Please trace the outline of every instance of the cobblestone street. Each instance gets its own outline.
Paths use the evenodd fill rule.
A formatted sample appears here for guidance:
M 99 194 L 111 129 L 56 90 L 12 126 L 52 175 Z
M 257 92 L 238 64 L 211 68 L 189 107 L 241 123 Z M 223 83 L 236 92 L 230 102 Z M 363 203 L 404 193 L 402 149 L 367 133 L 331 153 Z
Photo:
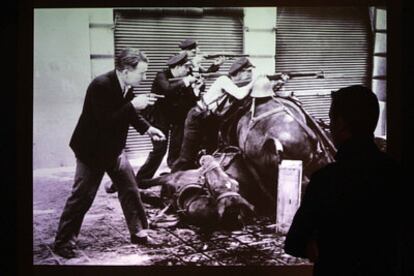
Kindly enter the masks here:
M 51 250 L 59 219 L 66 200 L 71 190 L 73 178 L 73 170 L 63 170 L 34 172 L 33 195 L 33 230 L 34 234 L 33 259 L 35 265 L 184 265 L 211 265 L 215 266 L 228 265 L 264 265 L 262 266 L 308 264 L 306 260 L 287 255 L 283 251 L 284 236 L 275 233 L 274 222 L 267 218 L 258 218 L 251 224 L 238 231 L 216 231 L 210 234 L 202 234 L 194 228 L 158 228 L 149 230 L 149 235 L 161 245 L 154 246 L 139 246 L 131 244 L 129 240 L 129 235 L 119 202 L 116 194 L 107 194 L 102 186 L 110 179 L 105 176 L 93 205 L 85 217 L 77 243 L 77 257 L 72 259 L 65 259 L 54 254 Z M 159 210 L 146 204 L 147 212 L 149 217 L 155 215 Z

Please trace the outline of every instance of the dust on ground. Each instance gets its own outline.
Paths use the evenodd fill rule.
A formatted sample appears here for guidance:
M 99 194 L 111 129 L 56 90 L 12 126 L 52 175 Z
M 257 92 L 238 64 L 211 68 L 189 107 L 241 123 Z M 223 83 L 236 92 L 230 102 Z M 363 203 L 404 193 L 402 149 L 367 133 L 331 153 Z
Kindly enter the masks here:
M 309 264 L 307 260 L 293 257 L 284 253 L 283 246 L 285 237 L 276 233 L 273 227 L 268 227 L 275 223 L 266 217 L 256 218 L 253 223 L 237 231 L 216 231 L 208 235 L 202 233 L 191 227 L 181 228 L 180 227 L 151 229 L 148 235 L 162 244 L 155 246 L 134 245 L 130 243 L 129 234 L 118 199 L 116 194 L 107 194 L 104 189 L 104 183 L 109 181 L 109 177 L 105 176 L 92 206 L 86 215 L 79 235 L 76 250 L 78 257 L 71 259 L 65 259 L 53 253 L 52 249 L 59 219 L 67 198 L 70 194 L 73 183 L 74 169 L 61 170 L 35 171 L 33 177 L 33 260 L 35 265 L 183 265 L 261 265 L 265 266 L 280 265 L 294 265 Z M 145 204 L 149 218 L 154 215 L 160 210 Z

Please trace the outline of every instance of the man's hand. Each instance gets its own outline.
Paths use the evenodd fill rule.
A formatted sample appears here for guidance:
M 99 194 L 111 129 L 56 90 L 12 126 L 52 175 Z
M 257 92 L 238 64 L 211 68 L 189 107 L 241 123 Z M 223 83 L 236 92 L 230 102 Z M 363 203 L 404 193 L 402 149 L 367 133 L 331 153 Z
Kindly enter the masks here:
M 190 84 L 195 83 L 197 80 L 197 78 L 191 75 L 189 75 L 184 78 L 185 80 L 186 81 Z
M 196 97 L 199 97 L 200 95 L 201 90 L 203 85 L 204 85 L 204 79 L 201 78 L 196 80 L 198 81 L 194 83 L 190 86 L 193 88 L 193 92 Z
M 166 140 L 166 138 L 163 132 L 160 130 L 154 127 L 150 126 L 147 131 L 146 133 L 148 134 L 153 141 L 162 141 Z
M 156 102 L 158 98 L 164 98 L 164 96 L 151 93 L 147 94 L 140 94 L 134 97 L 131 101 L 132 104 L 137 111 L 145 109 L 147 106 L 151 106 L 152 105 Z
M 219 66 L 223 64 L 226 59 L 226 58 L 225 56 L 221 56 L 215 59 L 213 64 Z
M 284 85 L 289 79 L 290 78 L 288 74 L 283 73 L 281 76 L 280 80 L 278 80 L 275 82 L 274 89 L 276 91 L 283 87 Z
M 288 79 L 289 81 L 290 76 L 288 74 L 284 73 L 282 73 L 281 77 L 281 81 L 286 82 Z
M 194 67 L 199 67 L 201 63 L 204 59 L 203 56 L 199 55 L 197 55 L 193 57 L 191 61 L 193 63 Z

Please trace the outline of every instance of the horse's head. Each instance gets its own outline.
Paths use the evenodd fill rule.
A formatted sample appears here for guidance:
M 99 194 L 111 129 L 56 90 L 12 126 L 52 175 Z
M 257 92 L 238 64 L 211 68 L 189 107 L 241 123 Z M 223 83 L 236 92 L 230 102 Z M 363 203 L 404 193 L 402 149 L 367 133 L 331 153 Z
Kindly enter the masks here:
M 188 200 L 185 205 L 186 215 L 185 217 L 188 223 L 207 229 L 216 227 L 219 220 L 217 210 L 217 205 L 214 199 L 207 195 L 199 195 L 198 193 L 194 193 Z
M 219 220 L 222 226 L 231 228 L 240 226 L 245 221 L 253 215 L 254 207 L 238 193 L 239 189 L 238 182 L 227 175 L 220 166 L 213 156 L 205 155 L 200 160 L 207 184 L 212 195 L 216 198 Z
M 217 198 L 217 207 L 219 220 L 222 227 L 227 228 L 240 228 L 244 223 L 249 221 L 253 217 L 254 213 L 254 206 L 241 196 L 240 194 L 232 192 L 223 193 L 223 194 Z
M 237 192 L 239 191 L 239 185 L 237 181 L 226 174 L 220 166 L 220 164 L 215 160 L 213 156 L 209 155 L 205 155 L 200 158 L 201 170 L 204 175 L 209 187 L 210 192 L 216 197 L 221 194 L 228 191 Z

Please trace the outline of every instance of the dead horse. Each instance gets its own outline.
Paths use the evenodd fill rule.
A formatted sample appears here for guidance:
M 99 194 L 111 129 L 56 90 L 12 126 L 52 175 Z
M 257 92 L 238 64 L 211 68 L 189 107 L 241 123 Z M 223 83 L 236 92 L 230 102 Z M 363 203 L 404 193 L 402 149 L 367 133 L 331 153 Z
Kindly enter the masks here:
M 254 215 L 254 206 L 247 201 L 239 192 L 239 185 L 238 181 L 226 174 L 220 165 L 220 161 L 216 158 L 210 155 L 205 155 L 200 158 L 200 167 L 196 169 L 176 172 L 147 180 L 142 180 L 139 188 L 144 189 L 159 185 L 162 185 L 161 196 L 169 199 L 170 203 L 176 210 L 180 217 L 190 224 L 205 228 L 239 228 Z

